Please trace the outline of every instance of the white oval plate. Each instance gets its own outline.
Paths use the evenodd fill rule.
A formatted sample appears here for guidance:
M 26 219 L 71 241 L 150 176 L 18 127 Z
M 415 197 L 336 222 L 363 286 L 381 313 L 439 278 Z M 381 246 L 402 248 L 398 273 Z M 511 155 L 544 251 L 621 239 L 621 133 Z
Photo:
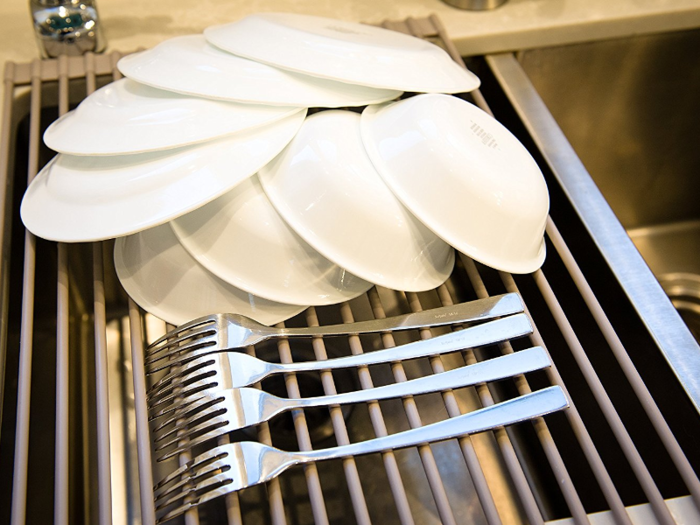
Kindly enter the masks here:
M 207 28 L 203 33 L 210 43 L 234 54 L 285 69 L 322 78 L 379 88 L 416 92 L 460 93 L 475 90 L 481 82 L 474 74 L 457 65 L 444 50 L 424 40 L 386 29 L 345 21 L 307 15 L 280 13 L 262 13 L 248 16 L 236 22 Z
M 334 304 L 355 298 L 368 290 L 372 285 L 326 259 L 292 231 L 271 205 L 255 175 L 210 203 L 173 221 L 171 225 L 180 242 L 199 263 L 220 278 L 241 289 L 268 299 L 285 303 L 316 306 Z
M 202 142 L 276 121 L 299 111 L 299 108 L 256 105 L 214 100 L 174 93 L 144 85 L 129 79 L 120 79 L 90 94 L 76 109 L 65 114 L 49 126 L 44 135 L 44 141 L 49 148 L 59 152 L 74 155 L 114 155 L 139 153 L 163 150 Z
M 432 289 L 444 282 L 451 272 L 454 262 L 454 250 L 414 217 L 394 196 L 374 168 L 366 154 L 360 136 L 360 115 L 349 111 L 331 110 L 318 113 L 307 118 L 296 136 L 283 152 L 257 174 L 265 191 L 278 212 L 303 239 L 328 259 L 369 282 L 398 290 L 417 291 Z
M 179 325 L 199 317 L 215 313 L 235 313 L 244 315 L 267 325 L 271 325 L 285 320 L 304 310 L 304 307 L 281 304 L 263 299 L 242 291 L 219 279 L 199 265 L 179 243 L 169 225 L 165 224 L 133 235 L 117 239 L 114 250 L 114 259 L 117 276 L 128 295 L 145 310 L 171 324 Z
M 188 35 L 169 39 L 148 50 L 123 57 L 118 64 L 119 70 L 127 77 L 153 87 L 191 95 L 247 103 L 302 107 L 341 107 L 360 106 L 392 100 L 401 95 L 401 91 L 380 89 L 333 81 L 283 70 L 230 54 L 209 44 L 203 35 Z
M 500 270 L 515 273 L 529 273 L 539 269 L 545 258 L 544 232 L 549 208 L 549 195 L 542 173 L 533 158 L 516 137 L 495 119 L 474 105 L 458 98 L 446 95 L 419 95 L 393 104 L 367 107 L 362 116 L 362 136 L 369 156 L 384 180 L 400 200 L 431 229 L 457 249 L 482 263 Z
M 171 220 L 211 201 L 255 173 L 283 149 L 297 132 L 305 115 L 303 111 L 268 125 L 201 144 L 160 152 L 110 157 L 82 157 L 59 154 L 40 172 L 27 189 L 21 205 L 21 217 L 28 230 L 42 238 L 64 242 L 82 242 L 102 240 L 134 233 Z

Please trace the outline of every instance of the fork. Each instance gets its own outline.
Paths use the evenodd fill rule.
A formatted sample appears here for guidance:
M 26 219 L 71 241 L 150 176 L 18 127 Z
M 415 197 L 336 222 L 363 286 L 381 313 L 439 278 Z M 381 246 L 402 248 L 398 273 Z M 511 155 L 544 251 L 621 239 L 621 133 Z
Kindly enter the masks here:
M 156 510 L 161 511 L 177 503 L 175 508 L 162 514 L 158 521 L 160 523 L 180 515 L 192 508 L 218 497 L 273 479 L 292 466 L 310 462 L 381 452 L 450 439 L 524 421 L 566 408 L 568 404 L 566 396 L 559 386 L 552 386 L 516 398 L 436 423 L 386 436 L 332 448 L 297 452 L 287 452 L 255 442 L 243 442 L 220 445 L 207 452 L 196 457 L 163 479 L 154 487 Z
M 545 368 L 551 364 L 547 354 L 541 346 L 531 348 L 444 372 L 394 384 L 363 390 L 333 395 L 297 399 L 281 398 L 254 388 L 245 388 L 216 390 L 198 398 L 190 397 L 180 400 L 172 415 L 153 430 L 156 453 L 178 444 L 175 449 L 160 456 L 158 460 L 163 461 L 190 449 L 210 439 L 266 421 L 279 414 L 288 410 L 366 402 L 455 389 L 498 380 Z M 168 432 L 160 432 L 172 424 Z M 154 420 L 164 414 L 157 413 Z
M 314 371 L 365 366 L 438 355 L 500 342 L 532 333 L 532 326 L 527 316 L 521 313 L 427 339 L 372 352 L 320 361 L 309 361 L 284 364 L 266 362 L 244 353 L 234 352 L 220 352 L 193 360 L 178 368 L 153 385 L 147 399 L 150 410 L 155 410 L 164 405 L 173 405 L 180 396 L 185 397 L 216 387 L 224 389 L 248 386 L 262 380 L 272 374 Z
M 154 372 L 192 358 L 220 351 L 249 346 L 274 337 L 308 337 L 328 335 L 346 335 L 382 332 L 392 330 L 404 330 L 491 319 L 525 311 L 519 294 L 510 293 L 449 306 L 387 318 L 336 325 L 299 328 L 282 328 L 268 327 L 242 315 L 234 314 L 215 314 L 196 319 L 180 326 L 150 344 L 147 349 L 145 362 L 148 372 Z M 164 360 L 159 366 L 155 364 Z

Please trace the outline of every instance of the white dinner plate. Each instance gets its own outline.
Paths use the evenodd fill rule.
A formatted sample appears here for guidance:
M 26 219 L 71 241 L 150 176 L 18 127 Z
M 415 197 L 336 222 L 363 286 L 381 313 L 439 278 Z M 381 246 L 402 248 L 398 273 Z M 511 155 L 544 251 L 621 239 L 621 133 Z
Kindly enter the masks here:
M 203 33 L 210 43 L 234 54 L 288 70 L 333 80 L 378 88 L 415 92 L 455 93 L 472 91 L 481 84 L 477 76 L 456 64 L 444 50 L 424 40 L 397 32 L 357 23 L 307 15 L 282 13 L 262 13 L 248 16 L 236 22 L 207 28 Z
M 474 105 L 456 97 L 445 95 L 419 95 L 393 104 L 367 107 L 362 116 L 362 135 L 369 156 L 384 180 L 400 200 L 432 230 L 457 249 L 482 263 L 500 270 L 515 273 L 529 273 L 539 269 L 545 258 L 544 232 L 549 208 L 549 195 L 543 175 L 533 158 L 516 137 L 495 119 Z
M 266 193 L 279 213 L 302 238 L 328 259 L 369 282 L 398 290 L 417 291 L 432 289 L 444 282 L 451 272 L 454 262 L 454 250 L 417 220 L 395 197 L 373 167 L 363 147 L 360 135 L 360 115 L 349 111 L 329 110 L 308 117 L 291 143 L 258 174 Z
M 211 201 L 255 173 L 283 149 L 294 136 L 304 119 L 305 110 L 271 124 L 201 144 L 160 152 L 107 157 L 84 157 L 58 154 L 34 179 L 25 193 L 20 210 L 22 219 L 28 230 L 40 237 L 54 241 L 71 242 L 96 241 L 130 234 L 164 223 Z
M 117 276 L 128 295 L 145 310 L 171 324 L 179 325 L 198 317 L 215 313 L 235 313 L 248 316 L 268 326 L 285 320 L 303 311 L 304 307 L 281 304 L 263 299 L 242 291 L 219 279 L 199 265 L 179 243 L 169 225 L 165 224 L 133 235 L 117 239 L 115 243 L 114 259 Z
M 288 226 L 271 205 L 255 175 L 210 203 L 173 221 L 171 225 L 180 242 L 197 261 L 215 275 L 241 289 L 270 300 L 299 305 L 322 305 L 335 304 L 355 298 L 368 290 L 372 284 L 359 278 L 328 260 L 311 247 Z
M 217 99 L 259 104 L 304 107 L 325 107 L 329 108 L 359 106 L 396 99 L 402 91 L 373 88 L 328 80 L 283 70 L 231 54 L 209 44 L 203 35 L 188 35 L 169 39 L 148 50 L 123 57 L 118 64 L 119 70 L 127 77 L 153 87 L 181 93 Z
M 276 121 L 299 111 L 299 108 L 256 105 L 214 100 L 175 93 L 147 86 L 129 79 L 120 79 L 90 94 L 76 109 L 65 114 L 49 126 L 44 135 L 44 141 L 48 147 L 58 152 L 74 155 L 115 155 L 140 153 L 168 149 L 202 142 Z

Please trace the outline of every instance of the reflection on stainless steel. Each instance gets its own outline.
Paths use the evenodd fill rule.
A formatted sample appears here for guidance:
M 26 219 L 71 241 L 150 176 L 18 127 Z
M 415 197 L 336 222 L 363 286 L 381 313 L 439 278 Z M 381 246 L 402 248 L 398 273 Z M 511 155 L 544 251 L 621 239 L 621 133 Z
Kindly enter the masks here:
M 528 131 L 537 145 L 609 266 L 668 361 L 696 408 L 700 413 L 700 348 L 667 297 L 658 281 L 654 276 L 589 174 L 523 69 L 511 53 L 488 57 L 488 62 L 501 83 Z M 638 184 L 630 182 L 631 187 Z
M 104 50 L 105 44 L 103 33 L 96 6 L 94 0 L 30 0 L 30 6 L 36 38 L 42 57 L 46 58 L 59 56 L 63 54 L 71 56 L 80 55 L 90 52 L 100 52 Z
M 700 256 L 700 220 L 691 220 L 658 224 L 628 230 L 630 236 L 652 271 L 656 275 L 665 291 L 693 334 L 700 343 Z M 694 174 L 687 177 L 697 178 Z
M 661 284 L 671 300 L 674 306 L 684 320 L 697 341 L 700 342 L 700 275 L 693 273 L 677 273 L 660 274 L 659 279 Z
M 192 358 L 217 351 L 246 347 L 274 337 L 294 337 L 335 336 L 379 332 L 393 330 L 409 330 L 490 319 L 524 311 L 522 301 L 517 294 L 506 294 L 461 304 L 387 318 L 338 325 L 297 328 L 278 328 L 265 326 L 244 316 L 233 314 L 216 314 L 197 319 L 180 326 L 152 343 L 147 350 L 147 365 L 159 360 L 169 359 L 168 367 L 172 365 L 175 356 Z
M 287 452 L 255 442 L 241 442 L 222 445 L 195 458 L 156 485 L 156 509 L 166 509 L 173 505 L 177 506 L 160 517 L 159 522 L 165 521 L 182 514 L 191 508 L 229 493 L 271 480 L 292 466 L 311 462 L 376 453 L 459 437 L 468 434 L 480 432 L 542 416 L 569 406 L 566 396 L 559 386 L 553 386 L 466 414 L 399 433 L 336 447 L 311 451 Z M 173 481 L 178 483 L 166 489 Z
M 109 394 L 109 433 L 111 476 L 112 516 L 113 523 L 130 523 L 141 514 L 138 495 L 138 468 L 136 452 L 132 445 L 136 438 L 136 429 L 134 423 L 133 367 L 130 354 L 122 343 L 129 338 L 127 319 L 112 319 L 107 325 L 106 337 L 107 349 L 107 371 Z
M 697 341 L 700 342 L 700 256 L 700 220 L 690 220 L 657 224 L 628 230 L 631 238 L 655 275 Z M 695 174 L 689 176 L 696 180 Z M 688 199 L 694 198 L 688 194 Z
M 696 175 L 700 156 L 694 139 L 700 134 L 700 123 L 696 117 L 700 111 L 700 101 L 697 96 L 700 85 L 700 71 L 695 60 L 700 43 L 700 30 L 694 30 L 616 39 L 521 52 L 517 58 L 537 91 L 624 227 L 630 229 L 700 218 L 696 198 L 700 191 L 700 181 Z
M 518 60 L 622 225 L 627 231 L 654 274 L 664 284 L 667 274 L 686 273 L 700 277 L 700 207 L 696 201 L 700 191 L 700 179 L 697 175 L 700 157 L 695 138 L 700 135 L 700 99 L 696 96 L 700 85 L 700 72 L 695 65 L 696 52 L 700 43 L 700 30 L 641 36 L 522 52 Z M 686 321 L 691 312 L 684 307 L 680 312 Z M 624 74 L 617 73 L 624 62 Z
M 266 421 L 283 412 L 297 409 L 358 403 L 409 396 L 460 388 L 516 376 L 544 368 L 551 364 L 544 348 L 534 347 L 514 353 L 453 370 L 385 386 L 339 394 L 295 399 L 281 398 L 253 388 L 222 388 L 215 385 L 211 388 L 191 394 L 187 397 L 179 396 L 173 405 L 151 415 L 159 424 L 152 432 L 154 442 L 160 455 L 159 460 L 164 460 L 179 454 L 215 437 Z M 165 452 L 161 451 L 174 445 L 175 449 Z M 162 416 L 169 416 L 164 422 L 158 421 Z

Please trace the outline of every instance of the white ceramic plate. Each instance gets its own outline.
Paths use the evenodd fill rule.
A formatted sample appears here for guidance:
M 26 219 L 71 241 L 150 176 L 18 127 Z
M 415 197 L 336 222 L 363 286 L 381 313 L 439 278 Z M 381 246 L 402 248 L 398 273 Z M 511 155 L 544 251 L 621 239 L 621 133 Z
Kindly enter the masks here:
M 250 15 L 236 22 L 207 28 L 203 33 L 210 43 L 234 54 L 285 69 L 323 78 L 379 88 L 416 92 L 454 93 L 472 91 L 480 85 L 479 79 L 472 73 L 457 65 L 444 50 L 424 40 L 393 31 L 357 23 L 299 14 L 265 13 Z
M 195 318 L 214 313 L 238 313 L 252 318 L 266 325 L 272 325 L 287 319 L 302 311 L 304 307 L 281 304 L 259 298 L 237 289 L 214 276 L 198 264 L 179 243 L 169 225 L 165 224 L 130 236 L 117 239 L 114 251 L 114 260 L 117 275 L 126 292 L 145 310 L 171 324 L 179 325 Z
M 534 160 L 519 140 L 495 119 L 472 104 L 458 98 L 446 95 L 419 95 L 393 104 L 367 107 L 362 116 L 362 136 L 370 158 L 385 181 L 401 201 L 430 228 L 457 249 L 480 262 L 500 270 L 516 273 L 529 273 L 539 268 L 545 259 L 544 230 L 549 208 L 549 195 L 542 173 Z
M 44 140 L 48 147 L 58 152 L 76 155 L 120 155 L 156 151 L 198 143 L 239 131 L 253 128 L 276 121 L 299 111 L 299 108 L 255 105 L 213 100 L 174 93 L 144 85 L 129 79 L 121 79 L 96 91 L 86 98 L 76 109 L 62 116 L 49 126 L 44 135 Z
M 209 44 L 203 35 L 187 35 L 166 40 L 151 49 L 123 57 L 118 64 L 118 69 L 127 77 L 153 87 L 181 93 L 217 99 L 259 104 L 304 107 L 325 107 L 329 108 L 359 106 L 387 101 L 398 97 L 402 92 L 394 90 L 379 89 L 328 80 L 283 70 L 230 54 Z
M 454 250 L 412 215 L 395 197 L 373 167 L 365 152 L 360 135 L 360 115 L 348 111 L 332 110 L 318 113 L 306 119 L 299 132 L 285 150 L 259 172 L 259 177 L 270 200 L 282 217 L 307 242 L 327 258 L 356 275 L 372 283 L 399 290 L 421 291 L 437 287 L 450 275 L 454 261 Z
M 271 300 L 298 305 L 321 305 L 334 304 L 355 298 L 368 290 L 372 285 L 326 259 L 292 231 L 271 205 L 255 175 L 210 203 L 173 221 L 171 225 L 180 242 L 197 261 L 215 275 L 241 289 Z
M 130 234 L 164 223 L 211 201 L 256 172 L 282 150 L 295 134 L 303 121 L 303 111 L 268 125 L 201 144 L 160 152 L 110 157 L 82 157 L 58 154 L 34 179 L 25 193 L 20 212 L 25 225 L 33 234 L 46 239 L 65 242 L 95 241 Z

